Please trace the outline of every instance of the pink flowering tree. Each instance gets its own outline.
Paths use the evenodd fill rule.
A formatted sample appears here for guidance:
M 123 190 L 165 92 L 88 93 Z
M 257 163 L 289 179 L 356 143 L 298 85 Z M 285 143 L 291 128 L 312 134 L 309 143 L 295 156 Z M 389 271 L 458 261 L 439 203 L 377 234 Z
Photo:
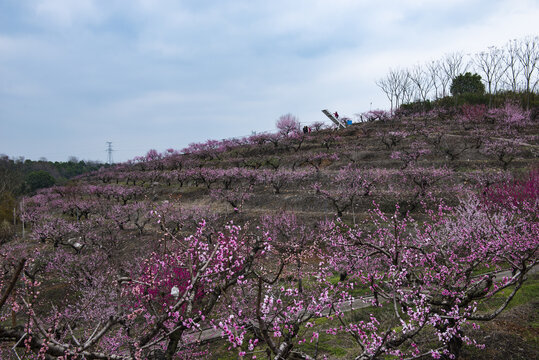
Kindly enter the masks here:
M 308 165 L 315 169 L 318 174 L 322 167 L 330 165 L 334 162 L 339 160 L 339 156 L 335 153 L 317 152 L 309 152 L 307 153 L 299 153 L 288 157 L 288 161 L 290 161 L 292 170 L 300 169 L 306 165 Z
M 212 229 L 212 224 L 217 223 L 219 216 L 208 207 L 201 206 L 191 207 L 185 207 L 178 203 L 170 201 L 165 201 L 156 205 L 155 204 L 153 211 L 159 214 L 159 226 L 163 232 L 167 232 L 174 236 L 179 236 L 180 234 L 191 233 L 195 231 L 203 220 L 206 221 L 206 225 L 205 229 Z
M 303 156 L 303 164 L 307 164 L 316 170 L 317 173 L 319 173 L 321 168 L 339 160 L 339 156 L 335 153 L 331 154 L 327 153 L 312 153 L 312 152 Z
M 450 188 L 454 186 L 452 174 L 453 170 L 444 166 L 439 168 L 431 167 L 423 167 L 412 165 L 401 171 L 390 174 L 393 178 L 398 177 L 400 181 L 394 181 L 388 184 L 388 191 L 398 198 L 399 210 L 403 216 L 408 212 L 412 212 L 421 209 L 421 202 L 431 202 L 433 198 L 440 195 L 440 191 L 443 187 Z
M 214 327 L 220 330 L 233 348 L 237 349 L 240 359 L 255 353 L 255 347 L 263 348 L 276 359 L 313 359 L 314 357 L 297 348 L 306 342 L 317 343 L 319 332 L 314 327 L 314 319 L 331 315 L 331 305 L 337 301 L 335 292 L 327 279 L 331 275 L 325 265 L 315 260 L 321 258 L 321 248 L 315 240 L 315 232 L 304 224 L 292 213 L 285 213 L 267 216 L 262 219 L 262 229 L 272 240 L 271 246 L 254 271 L 255 277 L 245 278 L 235 290 L 236 294 L 226 309 L 228 315 L 225 321 L 214 322 Z M 246 334 L 250 327 L 255 336 L 248 340 Z
M 484 145 L 480 152 L 485 155 L 493 157 L 501 164 L 503 169 L 506 171 L 510 164 L 516 157 L 518 153 L 520 148 L 520 144 L 521 140 L 513 138 L 511 139 L 507 139 L 493 138 L 487 140 Z
M 33 353 L 40 359 L 62 359 L 73 358 L 126 360 L 145 359 L 151 354 L 160 353 L 163 358 L 170 359 L 192 348 L 194 335 L 207 321 L 209 317 L 217 318 L 219 314 L 213 314 L 214 309 L 239 280 L 251 273 L 253 265 L 267 248 L 269 238 L 260 236 L 252 236 L 247 229 L 230 224 L 221 231 L 207 231 L 203 220 L 194 234 L 181 238 L 165 233 L 168 240 L 167 247 L 160 247 L 150 254 L 136 260 L 112 261 L 110 252 L 96 249 L 74 253 L 67 247 L 35 254 L 30 258 L 19 249 L 20 259 L 11 258 L 0 248 L 0 257 L 5 271 L 0 278 L 0 343 L 8 342 L 29 355 Z M 42 290 L 53 285 L 62 293 L 59 299 L 53 299 L 52 306 L 45 303 L 52 299 L 42 296 Z
M 284 138 L 282 132 L 278 132 L 280 133 L 267 134 L 264 138 L 267 142 L 272 144 L 274 149 L 277 149 L 281 145 Z M 289 131 L 287 130 L 285 129 L 284 132 Z M 291 132 L 288 132 L 288 133 L 289 134 Z
M 525 110 L 516 102 L 511 101 L 507 101 L 502 107 L 490 109 L 487 114 L 488 118 L 494 120 L 498 125 L 512 129 L 516 129 L 517 130 L 530 123 L 530 116 L 531 112 L 529 110 Z
M 236 167 L 232 167 L 227 169 L 214 169 L 217 173 L 217 180 L 221 187 L 228 190 L 237 185 L 243 181 L 251 185 L 258 181 L 257 179 L 260 172 L 255 170 Z
M 258 171 L 257 176 L 258 174 L 257 181 L 261 184 L 266 185 L 270 185 L 273 189 L 275 194 L 280 194 L 282 189 L 286 187 L 295 185 L 305 179 L 309 178 L 313 175 L 313 171 L 303 170 L 297 170 L 295 171 L 282 169 L 276 170 L 265 169 Z
M 500 169 L 489 169 L 488 171 L 482 168 L 472 172 L 467 173 L 464 180 L 465 184 L 473 184 L 477 188 L 482 189 L 483 196 L 488 190 L 489 192 L 490 187 L 499 185 L 511 182 L 514 180 L 513 176 L 508 172 L 504 171 Z
M 300 123 L 297 117 L 291 114 L 285 114 L 280 117 L 276 122 L 276 127 L 282 136 L 287 137 L 292 134 L 300 133 Z
M 28 259 L 21 254 L 18 256 L 14 256 L 4 249 L 0 249 L 0 260 L 2 264 L 3 270 L 0 276 L 0 324 L 11 322 L 12 327 L 16 326 L 17 322 L 16 316 L 16 312 L 20 305 L 17 299 L 22 293 L 21 287 L 18 284 Z M 0 325 L 0 340 L 3 332 L 9 331 L 9 326 L 4 327 Z
M 207 161 L 215 159 L 221 159 L 222 154 L 230 148 L 231 142 L 227 141 L 209 140 L 204 143 L 191 143 L 188 147 L 183 149 L 182 152 L 189 155 L 194 156 L 204 161 Z
M 374 305 L 383 306 L 392 314 L 391 319 L 383 319 L 372 315 L 360 322 L 348 322 L 341 317 L 341 326 L 333 329 L 335 333 L 347 333 L 355 340 L 362 352 L 356 359 L 371 359 L 386 355 L 411 358 L 430 355 L 434 358 L 457 359 L 463 343 L 480 346 L 466 334 L 465 323 L 491 320 L 503 311 L 525 281 L 527 273 L 538 263 L 539 231 L 536 215 L 537 205 L 527 203 L 524 209 L 490 208 L 472 196 L 454 209 L 441 203 L 433 210 L 425 208 L 429 221 L 416 222 L 411 216 L 402 217 L 398 208 L 392 216 L 387 216 L 376 207 L 371 213 L 371 217 L 362 226 L 350 227 L 337 221 L 327 224 L 326 240 L 335 250 L 329 255 L 332 266 L 347 272 L 350 280 L 371 290 Z M 485 313 L 478 311 L 478 303 L 495 295 L 505 298 L 495 310 Z M 478 269 L 486 267 L 493 271 L 499 270 L 508 264 L 513 271 L 497 278 L 493 273 L 475 275 Z M 420 334 L 427 334 L 434 330 L 434 337 L 427 348 L 414 340 Z
M 407 132 L 398 130 L 400 131 L 384 131 L 379 133 L 379 136 L 380 140 L 386 147 L 389 151 L 395 147 L 409 135 Z
M 513 179 L 507 180 L 507 175 L 505 172 L 501 174 L 504 181 L 499 181 L 492 184 L 492 177 L 490 177 L 489 187 L 485 186 L 482 195 L 484 201 L 492 206 L 513 207 L 520 207 L 524 206 L 528 207 L 531 205 L 536 204 L 539 198 L 539 167 L 536 167 L 529 172 L 523 179 Z
M 353 206 L 357 200 L 361 197 L 369 196 L 377 183 L 381 179 L 379 172 L 360 169 L 355 169 L 351 167 L 345 167 L 340 170 L 331 181 L 327 181 L 325 186 L 319 183 L 315 183 L 313 187 L 316 192 L 316 194 L 330 201 L 332 205 L 337 212 L 337 217 L 342 217 L 344 212 L 349 208 Z
M 420 157 L 430 153 L 430 150 L 427 145 L 421 142 L 414 142 L 407 148 L 405 148 L 400 151 L 395 151 L 391 154 L 390 158 L 399 160 L 402 162 L 401 169 L 402 170 L 406 169 L 411 164 L 416 165 Z
M 322 130 L 326 128 L 327 128 L 327 124 L 321 121 L 317 121 L 313 123 L 309 126 L 312 129 L 310 130 L 318 131 Z
M 252 197 L 253 193 L 253 186 L 250 184 L 242 184 L 235 187 L 228 189 L 212 189 L 210 193 L 210 197 L 216 200 L 223 201 L 227 203 L 232 207 L 235 213 L 240 213 L 246 201 Z
M 391 113 L 384 110 L 373 110 L 366 112 L 359 114 L 358 115 L 359 120 L 362 122 L 385 121 L 390 119 L 391 117 Z
M 334 132 L 328 132 L 321 138 L 322 146 L 327 150 L 325 151 L 329 152 L 336 147 L 339 143 L 343 141 L 343 139 Z
M 449 136 L 444 136 L 434 148 L 438 152 L 448 160 L 452 163 L 455 164 L 457 160 L 459 160 L 465 152 L 471 149 L 476 148 L 478 143 L 474 135 L 476 130 L 470 132 L 473 138 L 468 138 L 467 141 L 463 141 L 463 139 L 459 137 Z M 482 142 L 482 136 L 478 139 Z
M 128 283 L 127 290 L 130 296 L 134 296 L 135 300 L 131 313 L 134 327 L 136 323 L 135 319 L 143 319 L 138 346 L 141 350 L 161 344 L 165 347 L 164 352 L 167 359 L 171 358 L 182 345 L 184 332 L 198 330 L 225 293 L 231 289 L 240 279 L 249 274 L 256 258 L 267 246 L 267 238 L 250 236 L 242 227 L 231 225 L 227 226 L 224 231 L 207 235 L 204 229 L 206 225 L 203 221 L 196 233 L 183 239 L 173 238 L 166 253 L 153 253 L 142 265 L 141 273 L 136 278 L 125 279 Z

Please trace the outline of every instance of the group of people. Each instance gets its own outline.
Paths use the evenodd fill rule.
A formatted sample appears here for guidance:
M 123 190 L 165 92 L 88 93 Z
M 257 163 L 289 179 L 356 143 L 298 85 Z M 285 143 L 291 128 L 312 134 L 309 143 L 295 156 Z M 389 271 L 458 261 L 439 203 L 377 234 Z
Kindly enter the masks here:
M 311 133 L 311 129 L 309 126 L 305 125 L 303 128 L 303 133 L 306 134 Z M 351 125 L 351 120 L 345 117 L 345 118 L 341 119 L 347 124 L 345 125 Z M 339 115 L 338 112 L 336 112 L 332 114 L 337 120 L 339 119 Z

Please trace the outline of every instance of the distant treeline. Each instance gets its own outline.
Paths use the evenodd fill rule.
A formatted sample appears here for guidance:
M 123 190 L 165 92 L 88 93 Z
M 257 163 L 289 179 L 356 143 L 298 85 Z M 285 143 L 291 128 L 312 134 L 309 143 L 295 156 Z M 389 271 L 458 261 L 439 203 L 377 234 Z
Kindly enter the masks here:
M 68 180 L 79 175 L 96 170 L 102 167 L 106 167 L 109 165 L 94 161 L 80 161 L 72 156 L 68 162 L 53 162 L 45 160 L 40 160 L 36 161 L 19 158 L 14 159 L 4 155 L 0 155 L 0 223 L 5 220 L 9 222 L 13 221 L 13 209 L 17 202 L 16 199 L 21 196 L 34 193 L 36 190 L 52 186 L 56 184 L 63 184 Z

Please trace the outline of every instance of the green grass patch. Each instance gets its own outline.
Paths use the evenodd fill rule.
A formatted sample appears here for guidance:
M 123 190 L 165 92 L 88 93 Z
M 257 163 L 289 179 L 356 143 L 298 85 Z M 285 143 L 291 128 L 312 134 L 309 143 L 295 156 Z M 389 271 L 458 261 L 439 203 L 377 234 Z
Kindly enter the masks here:
M 510 302 L 505 310 L 511 309 L 517 306 L 525 304 L 535 300 L 539 299 L 539 274 L 533 274 L 525 282 Z M 502 305 L 506 299 L 514 290 L 514 285 L 499 292 L 489 299 L 481 302 L 478 307 L 479 310 L 485 312 L 492 311 Z

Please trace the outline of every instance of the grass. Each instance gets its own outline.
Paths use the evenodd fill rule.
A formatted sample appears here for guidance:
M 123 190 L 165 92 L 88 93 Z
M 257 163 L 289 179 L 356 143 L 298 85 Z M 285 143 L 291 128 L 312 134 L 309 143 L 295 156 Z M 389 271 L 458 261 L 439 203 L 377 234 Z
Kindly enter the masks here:
M 517 316 L 517 324 L 503 320 L 497 320 L 483 323 L 480 330 L 474 330 L 470 324 L 465 325 L 465 333 L 470 335 L 481 343 L 495 329 L 501 328 L 505 331 L 512 331 L 517 333 L 511 341 L 516 341 L 520 338 L 524 345 L 514 344 L 517 346 L 531 348 L 539 348 L 539 316 L 537 306 L 537 302 L 539 298 L 539 274 L 532 274 L 499 317 L 517 311 L 528 313 L 530 308 L 536 313 L 524 318 L 518 316 L 518 312 L 513 317 Z M 348 359 L 358 355 L 360 350 L 359 346 L 350 335 L 343 334 L 337 336 L 326 333 L 327 329 L 342 326 L 337 318 L 319 318 L 313 320 L 314 327 L 303 331 L 302 336 L 307 341 L 300 345 L 296 345 L 295 348 L 310 355 L 317 353 L 320 358 L 325 355 L 330 359 Z M 356 310 L 344 314 L 343 319 L 344 324 L 370 320 L 371 315 L 375 316 L 381 323 L 382 328 L 388 326 L 398 331 L 401 327 L 395 320 L 391 303 L 381 307 L 370 307 Z M 509 288 L 502 291 L 491 298 L 479 304 L 479 308 L 482 312 L 495 310 L 514 289 Z M 219 341 L 212 345 L 213 358 L 226 360 L 237 358 L 237 350 L 228 350 L 228 344 Z M 435 348 L 441 346 L 434 338 L 433 329 L 428 326 L 424 329 L 425 333 L 414 340 L 422 346 Z M 483 350 L 473 346 L 464 345 L 463 351 L 466 355 L 466 359 L 480 358 Z M 265 357 L 266 344 L 260 343 L 254 351 L 258 358 Z M 317 331 L 319 335 L 318 341 L 314 340 L 310 342 L 312 331 Z M 497 354 L 493 344 L 487 342 L 488 352 Z M 329 279 L 333 283 L 337 283 L 340 275 L 336 274 Z M 393 359 L 393 356 L 387 356 L 383 359 Z M 249 354 L 244 358 L 249 359 Z M 495 359 L 497 355 L 493 355 Z
M 471 329 L 471 325 L 466 325 L 466 330 L 481 344 L 485 344 L 485 349 L 480 349 L 474 346 L 468 345 L 463 346 L 463 359 L 473 359 L 488 360 L 494 358 L 505 358 L 519 360 L 539 358 L 539 275 L 535 274 L 525 283 L 504 311 L 493 321 L 480 323 L 481 328 L 477 330 Z M 512 289 L 504 289 L 504 290 L 481 305 L 484 310 L 487 306 L 491 310 L 500 305 Z
M 313 354 L 316 352 L 325 354 L 339 358 L 346 357 L 351 354 L 350 341 L 345 337 L 337 337 L 330 335 L 323 331 L 319 333 L 318 341 L 309 342 L 309 340 L 305 343 L 299 346 L 298 345 L 298 349 L 309 354 Z
M 539 299 L 539 274 L 532 274 L 515 295 L 508 305 L 505 311 L 513 308 L 533 301 Z M 487 300 L 483 301 L 479 304 L 478 309 L 483 312 L 492 311 L 499 307 L 512 292 L 514 289 L 513 285 L 499 292 Z M 538 328 L 539 324 L 537 324 Z

